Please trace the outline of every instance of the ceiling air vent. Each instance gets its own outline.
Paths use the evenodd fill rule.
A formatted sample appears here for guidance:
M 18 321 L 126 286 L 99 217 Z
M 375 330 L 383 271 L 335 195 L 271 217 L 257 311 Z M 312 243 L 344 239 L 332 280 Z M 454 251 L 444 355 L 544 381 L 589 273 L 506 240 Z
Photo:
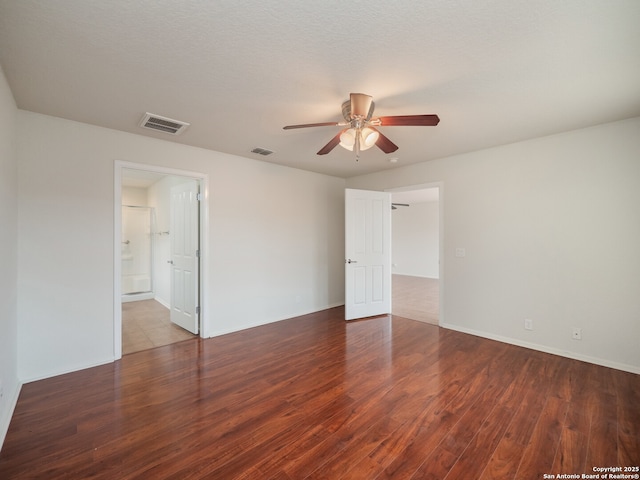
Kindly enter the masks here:
M 275 152 L 266 149 L 260 148 L 255 148 L 250 152 L 265 156 L 266 156 L 271 154 Z
M 190 124 L 188 123 L 149 113 L 147 111 L 140 124 L 141 127 L 155 130 L 175 135 L 181 134 Z

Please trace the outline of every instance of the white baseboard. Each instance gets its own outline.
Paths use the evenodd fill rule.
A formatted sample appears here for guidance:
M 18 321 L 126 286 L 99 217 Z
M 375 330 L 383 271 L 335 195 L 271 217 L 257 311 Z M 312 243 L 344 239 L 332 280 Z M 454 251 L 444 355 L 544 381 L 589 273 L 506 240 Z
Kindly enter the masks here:
M 105 359 L 85 365 L 79 365 L 75 367 L 71 367 L 67 368 L 57 371 L 50 372 L 32 377 L 22 378 L 18 379 L 24 384 L 25 384 L 53 377 L 83 370 L 107 364 L 112 363 L 118 359 L 112 357 Z
M 153 299 L 155 297 L 154 296 L 153 292 L 143 292 L 145 293 L 123 294 L 121 297 L 121 303 L 135 302 L 136 301 Z
M 166 308 L 170 310 L 170 303 L 166 301 L 160 297 L 157 296 L 153 299 L 162 305 Z
M 16 405 L 18 400 L 22 385 L 19 382 L 9 398 L 8 407 L 4 414 L 0 420 L 0 452 L 4 443 Z
M 461 332 L 488 339 L 493 340 L 538 351 L 598 365 L 636 374 L 640 374 L 640 367 L 621 363 L 568 351 L 511 338 L 480 331 L 446 323 L 441 323 L 440 327 Z
M 419 275 L 411 273 L 404 273 L 396 271 L 395 271 L 391 273 L 393 274 L 391 275 L 411 276 L 409 277 L 423 278 L 430 279 L 439 280 L 439 277 L 430 276 L 424 275 Z

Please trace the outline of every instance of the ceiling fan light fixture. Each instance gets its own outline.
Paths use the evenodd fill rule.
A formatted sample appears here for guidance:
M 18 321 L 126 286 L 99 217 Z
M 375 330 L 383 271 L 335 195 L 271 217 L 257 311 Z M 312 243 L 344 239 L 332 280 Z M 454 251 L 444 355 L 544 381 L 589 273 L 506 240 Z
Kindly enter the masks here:
M 375 145 L 379 137 L 379 132 L 369 127 L 362 128 L 364 129 L 350 128 L 344 131 L 340 136 L 340 146 L 350 151 L 353 151 L 356 143 L 357 136 L 359 135 L 359 145 L 361 151 L 369 149 Z
M 379 133 L 375 130 L 366 126 L 361 132 L 361 150 L 365 150 L 373 147 L 376 143 L 379 137 Z
M 356 129 L 350 128 L 343 132 L 340 136 L 340 146 L 350 151 L 353 151 L 356 139 Z

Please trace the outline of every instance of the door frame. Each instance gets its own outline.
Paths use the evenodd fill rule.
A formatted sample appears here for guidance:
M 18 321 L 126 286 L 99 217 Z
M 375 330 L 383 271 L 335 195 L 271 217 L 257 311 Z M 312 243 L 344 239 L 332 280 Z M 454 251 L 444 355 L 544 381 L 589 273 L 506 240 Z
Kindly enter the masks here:
M 208 259 L 209 217 L 209 179 L 208 174 L 152 165 L 116 160 L 114 166 L 114 274 L 113 306 L 114 310 L 113 324 L 114 346 L 114 360 L 122 359 L 122 336 L 121 277 L 122 273 L 121 254 L 122 210 L 121 200 L 122 196 L 122 188 L 123 170 L 127 169 L 138 170 L 161 174 L 193 178 L 199 182 L 201 195 L 199 221 L 200 227 L 199 240 L 200 244 L 199 293 L 200 298 L 199 333 L 200 338 L 206 338 L 206 334 L 209 330 L 209 324 L 207 316 L 208 308 L 208 298 L 204 293 L 208 291 L 209 279 Z
M 439 243 L 438 247 L 439 253 L 439 298 L 438 325 L 445 324 L 445 289 L 444 274 L 445 270 L 444 265 L 445 260 L 444 249 L 444 182 L 440 181 L 421 184 L 385 189 L 384 192 L 394 193 L 421 190 L 429 188 L 439 188 L 438 209 L 438 215 Z

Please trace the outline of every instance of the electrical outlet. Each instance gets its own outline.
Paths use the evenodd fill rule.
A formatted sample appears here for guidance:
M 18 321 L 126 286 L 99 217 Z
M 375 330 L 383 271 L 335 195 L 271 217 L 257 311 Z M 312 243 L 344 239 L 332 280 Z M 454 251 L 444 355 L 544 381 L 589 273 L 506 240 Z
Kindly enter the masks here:
M 577 340 L 581 340 L 582 338 L 582 329 L 577 327 L 574 327 L 572 333 L 572 339 Z
M 524 322 L 524 328 L 527 330 L 533 330 L 533 321 L 530 319 L 525 319 Z

